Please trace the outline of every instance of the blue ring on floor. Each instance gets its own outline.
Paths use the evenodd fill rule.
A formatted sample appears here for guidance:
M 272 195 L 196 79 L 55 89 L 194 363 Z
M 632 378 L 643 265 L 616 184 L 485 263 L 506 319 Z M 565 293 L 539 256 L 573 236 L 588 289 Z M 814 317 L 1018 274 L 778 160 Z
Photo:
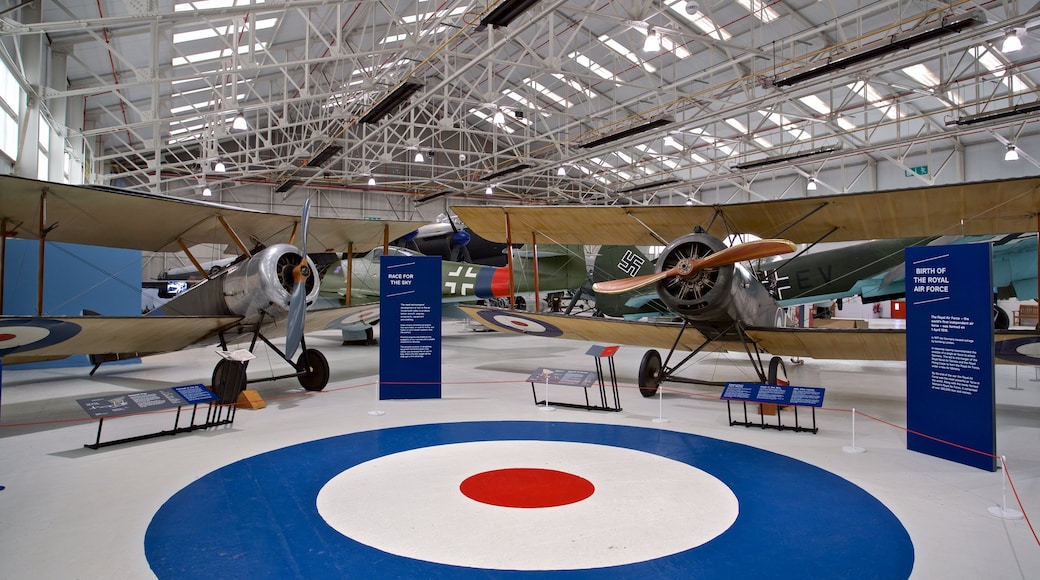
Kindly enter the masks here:
M 722 578 L 745 577 L 794 578 L 909 578 L 915 552 L 908 533 L 892 512 L 870 494 L 843 478 L 806 463 L 757 448 L 696 435 L 656 429 L 596 424 L 515 421 L 446 423 L 400 427 L 342 435 L 287 447 L 241 460 L 203 476 L 171 497 L 155 514 L 145 534 L 145 552 L 151 568 L 159 579 L 218 578 L 264 579 L 307 578 L 560 578 Z M 727 485 L 739 500 L 739 516 L 728 530 L 701 546 L 660 558 L 613 567 L 575 570 L 520 571 L 494 570 L 440 564 L 390 554 L 355 541 L 330 527 L 316 510 L 317 494 L 330 479 L 355 465 L 390 454 L 437 445 L 496 440 L 566 441 L 613 446 L 651 453 L 688 464 L 709 473 Z M 648 495 L 654 493 L 651 485 L 631 493 Z

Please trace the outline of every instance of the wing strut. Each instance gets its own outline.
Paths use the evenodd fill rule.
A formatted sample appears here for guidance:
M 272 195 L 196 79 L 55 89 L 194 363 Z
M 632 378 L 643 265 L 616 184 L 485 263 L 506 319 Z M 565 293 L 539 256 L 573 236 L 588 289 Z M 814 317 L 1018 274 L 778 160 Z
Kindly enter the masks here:
M 511 229 L 509 211 L 504 212 L 506 235 L 506 245 L 508 274 L 509 290 L 509 303 L 510 309 L 514 309 L 515 305 L 514 288 L 515 290 L 513 263 L 513 251 L 511 237 Z
M 250 257 L 252 255 L 249 249 L 244 244 L 235 231 L 230 226 L 222 215 L 216 215 L 217 219 L 240 250 L 245 256 Z
M 198 261 L 182 239 L 178 237 L 176 241 L 179 246 L 200 274 L 205 278 L 209 279 L 209 274 Z
M 630 217 L 636 221 L 646 229 L 661 245 L 666 246 L 670 243 L 657 233 L 644 222 L 630 212 L 626 210 L 626 216 Z

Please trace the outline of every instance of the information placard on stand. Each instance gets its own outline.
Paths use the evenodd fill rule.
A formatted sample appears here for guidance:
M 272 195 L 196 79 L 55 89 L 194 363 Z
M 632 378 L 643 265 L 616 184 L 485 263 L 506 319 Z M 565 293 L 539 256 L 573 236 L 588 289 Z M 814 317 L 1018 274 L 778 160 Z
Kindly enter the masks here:
M 124 443 L 204 429 L 233 422 L 233 409 L 225 419 L 220 405 L 214 405 L 220 399 L 213 391 L 201 384 L 194 384 L 139 392 L 122 395 L 115 395 L 78 399 L 77 403 L 93 418 L 98 418 L 98 428 L 95 442 L 83 446 L 93 449 Z M 116 418 L 148 413 L 177 408 L 173 429 L 126 438 L 102 442 L 101 437 L 105 418 Z M 189 405 L 193 408 L 188 425 L 179 426 L 182 408 Z M 205 422 L 196 423 L 198 404 L 209 403 Z
M 825 389 L 817 387 L 812 387 L 751 383 L 728 383 L 719 399 L 727 400 L 727 412 L 731 426 L 740 425 L 747 427 L 755 426 L 780 430 L 788 430 L 817 433 L 815 414 L 815 408 L 822 407 Z M 760 419 L 757 423 L 748 419 L 747 403 L 776 405 L 776 423 L 765 423 L 765 415 L 760 415 Z M 799 423 L 798 407 L 810 407 L 812 414 L 812 427 L 804 427 Z M 730 404 L 733 401 L 743 402 L 743 421 L 733 420 Z M 793 407 L 794 426 L 782 424 L 781 409 L 786 406 Z
M 526 379 L 531 384 L 533 397 L 536 405 L 547 407 L 550 405 L 563 407 L 582 408 L 588 410 L 621 411 L 619 394 L 613 357 L 619 346 L 604 347 L 595 345 L 585 353 L 595 358 L 596 371 L 549 368 L 538 368 Z M 549 401 L 548 385 L 582 387 L 586 404 Z M 599 387 L 600 405 L 592 405 L 589 398 L 588 389 L 595 385 Z M 543 400 L 539 400 L 536 391 L 537 385 L 544 385 L 546 392 Z M 609 379 L 603 374 L 602 359 L 608 360 Z M 607 385 L 609 380 L 613 406 L 609 400 Z

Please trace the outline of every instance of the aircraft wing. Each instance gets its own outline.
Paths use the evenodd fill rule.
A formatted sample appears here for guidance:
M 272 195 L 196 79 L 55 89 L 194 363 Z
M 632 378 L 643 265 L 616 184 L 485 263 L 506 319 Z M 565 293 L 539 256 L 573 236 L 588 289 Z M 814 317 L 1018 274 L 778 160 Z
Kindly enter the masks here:
M 86 316 L 58 317 L 0 316 L 0 360 L 5 364 L 14 364 L 59 358 L 82 354 L 131 353 L 151 353 L 175 351 L 199 342 L 237 324 L 241 317 Z
M 626 245 L 662 245 L 691 232 L 698 226 L 722 240 L 731 233 L 751 233 L 763 238 L 783 238 L 798 243 L 845 241 L 939 235 L 977 235 L 1033 231 L 1037 230 L 1037 209 L 1040 205 L 1040 177 L 1026 178 L 855 194 L 845 194 L 708 206 L 530 206 L 506 207 L 453 206 L 453 210 L 466 226 L 484 238 L 500 242 L 506 241 L 507 225 L 513 242 L 536 243 Z
M 40 239 L 41 207 L 45 209 L 42 220 L 48 241 L 53 241 L 160 252 L 181 250 L 178 239 L 188 247 L 203 243 L 230 245 L 234 241 L 219 220 L 224 220 L 250 248 L 250 236 L 267 244 L 287 241 L 294 227 L 300 220 L 299 215 L 283 215 L 213 203 L 93 186 L 78 186 L 47 182 L 11 176 L 0 176 L 0 216 L 7 231 L 22 239 Z M 384 239 L 393 240 L 415 230 L 425 222 L 358 219 L 315 218 L 310 218 L 308 246 L 313 251 L 345 251 L 352 242 L 354 252 L 362 252 L 383 244 Z
M 252 338 L 252 326 L 239 324 L 241 316 L 58 316 L 52 317 L 0 316 L 0 362 L 6 365 L 40 361 L 84 354 L 134 353 L 141 355 L 174 351 L 209 341 L 216 345 L 218 332 L 224 332 L 228 344 Z M 359 324 L 374 324 L 379 318 L 379 304 L 357 306 L 308 311 L 306 315 L 305 333 Z M 264 325 L 264 333 L 267 338 L 285 336 L 285 318 Z
M 569 316 L 560 314 L 539 314 L 473 306 L 460 306 L 461 310 L 488 328 L 518 334 L 637 346 L 668 350 L 674 345 L 682 324 L 657 322 L 639 322 L 605 318 Z M 895 329 L 749 328 L 747 334 L 761 350 L 774 355 L 822 359 L 906 361 L 906 331 Z M 1037 366 L 1040 361 L 1035 348 L 1040 341 L 1040 333 L 1033 331 L 997 331 L 995 338 L 997 363 Z M 692 351 L 704 342 L 705 336 L 689 326 L 676 346 L 677 350 Z M 743 345 L 738 341 L 714 341 L 705 351 L 743 351 Z

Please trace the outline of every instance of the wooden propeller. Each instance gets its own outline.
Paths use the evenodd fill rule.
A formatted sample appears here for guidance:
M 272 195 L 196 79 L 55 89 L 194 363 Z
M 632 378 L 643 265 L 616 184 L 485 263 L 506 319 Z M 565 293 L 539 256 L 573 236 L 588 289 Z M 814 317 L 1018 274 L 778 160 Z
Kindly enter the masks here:
M 672 276 L 689 277 L 704 269 L 718 267 L 748 260 L 769 257 L 790 252 L 795 249 L 795 244 L 787 240 L 777 239 L 763 239 L 729 247 L 701 258 L 683 258 L 673 267 L 657 273 L 635 277 L 595 283 L 593 286 L 594 292 L 608 294 L 618 294 L 638 289 Z

